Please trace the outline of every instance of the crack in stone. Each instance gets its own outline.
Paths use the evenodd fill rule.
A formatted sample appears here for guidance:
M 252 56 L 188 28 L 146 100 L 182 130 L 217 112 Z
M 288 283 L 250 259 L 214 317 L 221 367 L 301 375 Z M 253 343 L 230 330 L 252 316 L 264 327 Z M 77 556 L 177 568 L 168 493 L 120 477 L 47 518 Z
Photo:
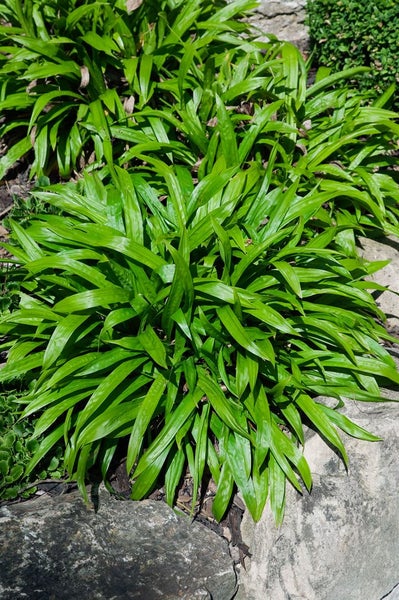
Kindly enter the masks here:
M 392 589 L 379 599 L 379 600 L 383 600 L 387 598 L 391 595 L 393 591 L 398 590 L 399 593 L 399 583 L 398 583 L 394 585 Z
M 275 12 L 274 11 L 272 15 L 269 15 L 260 11 L 255 11 L 254 15 L 259 15 L 263 17 L 267 18 L 271 20 L 277 17 L 284 17 L 288 16 L 297 15 L 299 16 L 298 11 L 293 10 L 292 12 L 285 12 L 279 13 Z

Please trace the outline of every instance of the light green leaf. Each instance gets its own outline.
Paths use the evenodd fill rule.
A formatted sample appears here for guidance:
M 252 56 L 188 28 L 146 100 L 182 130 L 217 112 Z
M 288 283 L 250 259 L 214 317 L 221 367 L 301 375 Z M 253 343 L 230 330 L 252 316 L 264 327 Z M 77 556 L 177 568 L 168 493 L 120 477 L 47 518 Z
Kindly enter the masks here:
M 238 344 L 248 351 L 262 359 L 274 363 L 275 358 L 273 350 L 270 348 L 266 348 L 264 344 L 260 344 L 253 340 L 242 325 L 230 306 L 226 305 L 216 309 L 216 311 L 226 330 L 234 339 Z
M 295 402 L 299 409 L 308 417 L 310 421 L 321 434 L 339 451 L 346 466 L 348 463 L 348 459 L 346 451 L 338 434 L 335 428 L 331 425 L 330 420 L 325 418 L 325 413 L 319 404 L 313 400 L 306 394 L 300 393 L 296 399 Z
M 336 425 L 343 431 L 348 434 L 358 439 L 364 440 L 370 442 L 381 441 L 381 438 L 370 433 L 368 431 L 354 423 L 349 418 L 333 409 L 330 408 L 320 403 L 317 403 L 322 410 L 327 416 L 330 421 Z
M 57 360 L 76 331 L 87 319 L 88 315 L 67 315 L 63 320 L 58 323 L 51 336 L 45 351 L 42 368 L 47 369 Z
M 174 454 L 166 471 L 165 476 L 165 497 L 166 501 L 169 506 L 173 506 L 175 501 L 176 490 L 182 478 L 183 473 L 183 469 L 186 459 L 184 452 L 182 448 L 178 448 Z
M 151 325 L 149 325 L 137 336 L 142 345 L 144 349 L 155 362 L 162 367 L 166 369 L 168 367 L 167 362 L 166 349 L 164 345 Z
M 297 296 L 301 298 L 302 296 L 301 283 L 297 274 L 293 266 L 287 262 L 279 261 L 273 261 L 273 263 L 276 268 L 281 274 L 288 285 Z
M 233 495 L 234 485 L 234 478 L 228 463 L 224 462 L 221 468 L 218 484 L 212 507 L 212 511 L 217 521 L 221 521 L 227 509 Z
M 133 294 L 129 290 L 123 289 L 116 286 L 86 291 L 75 294 L 65 298 L 57 303 L 54 307 L 55 311 L 63 313 L 70 313 L 82 311 L 97 307 L 107 307 L 113 304 L 118 304 L 128 302 Z
M 138 364 L 136 359 L 131 359 L 123 362 L 117 366 L 106 376 L 95 390 L 84 407 L 79 412 L 76 424 L 75 436 L 89 423 L 93 414 L 102 407 L 104 409 L 104 404 L 115 391 L 117 387 L 127 379 L 136 369 Z
M 42 366 L 44 354 L 44 352 L 38 352 L 34 354 L 17 361 L 8 363 L 0 369 L 0 381 L 3 382 L 17 378 L 23 376 L 28 373 L 37 368 Z
M 169 417 L 167 424 L 163 428 L 159 435 L 155 439 L 141 458 L 134 472 L 134 476 L 137 476 L 144 472 L 153 462 L 158 460 L 160 456 L 167 452 L 175 437 L 194 411 L 203 394 L 202 390 L 198 388 L 192 392 L 188 393 Z
M 140 406 L 129 440 L 127 455 L 127 471 L 130 472 L 133 467 L 142 445 L 145 433 L 163 395 L 166 387 L 167 381 L 162 374 L 158 374 L 154 380 L 150 388 Z
M 238 417 L 239 411 L 239 407 L 226 397 L 220 387 L 207 373 L 204 369 L 198 367 L 198 386 L 207 397 L 213 408 L 225 424 L 233 430 L 247 438 L 249 438 L 248 433 L 242 428 Z
M 113 53 L 120 51 L 117 45 L 111 38 L 104 35 L 98 35 L 95 31 L 90 31 L 81 37 L 82 40 L 97 50 L 104 52 L 110 56 L 113 56 Z
M 215 96 L 217 109 L 218 129 L 220 135 L 221 145 L 226 162 L 227 168 L 234 167 L 239 164 L 239 156 L 235 131 L 234 132 L 234 127 L 227 110 L 221 98 L 216 94 Z
M 281 525 L 284 517 L 285 503 L 286 481 L 285 475 L 278 463 L 273 455 L 270 455 L 269 464 L 269 475 L 270 497 L 270 506 L 275 519 L 276 525 Z

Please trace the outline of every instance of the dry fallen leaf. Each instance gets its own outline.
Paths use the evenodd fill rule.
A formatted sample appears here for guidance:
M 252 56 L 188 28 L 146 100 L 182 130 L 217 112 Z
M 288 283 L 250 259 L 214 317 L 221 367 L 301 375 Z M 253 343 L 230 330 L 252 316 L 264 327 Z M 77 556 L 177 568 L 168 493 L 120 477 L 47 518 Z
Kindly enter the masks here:
M 82 89 L 86 87 L 89 83 L 90 79 L 90 75 L 89 70 L 86 66 L 82 66 L 80 67 L 81 75 L 81 79 L 80 88 Z
M 132 114 L 134 110 L 135 102 L 135 97 L 132 95 L 130 95 L 127 99 L 126 97 L 123 104 L 126 114 Z
M 143 1 L 144 0 L 126 0 L 126 7 L 127 11 L 129 14 L 140 7 Z

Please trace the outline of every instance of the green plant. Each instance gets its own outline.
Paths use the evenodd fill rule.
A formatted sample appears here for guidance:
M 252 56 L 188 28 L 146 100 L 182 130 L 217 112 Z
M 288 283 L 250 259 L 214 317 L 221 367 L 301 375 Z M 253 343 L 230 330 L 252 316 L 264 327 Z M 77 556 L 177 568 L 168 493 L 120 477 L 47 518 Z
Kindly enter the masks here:
M 368 96 L 374 98 L 398 82 L 399 61 L 397 49 L 397 33 L 399 22 L 396 0 L 378 0 L 372 3 L 355 0 L 342 0 L 338 2 L 330 0 L 308 0 L 307 7 L 309 32 L 313 51 L 318 64 L 329 67 L 334 73 L 355 66 L 366 66 L 370 68 L 369 72 L 363 73 L 361 77 L 356 79 L 356 84 L 361 91 L 369 92 Z M 397 96 L 395 102 L 398 107 Z
M 60 444 L 54 449 L 52 457 L 41 462 L 35 470 L 25 477 L 25 470 L 40 445 L 40 440 L 32 439 L 34 428 L 34 421 L 27 419 L 20 421 L 21 407 L 21 399 L 26 391 L 20 392 L 12 390 L 8 393 L 5 389 L 0 396 L 0 500 L 13 500 L 17 498 L 27 498 L 37 491 L 36 480 L 46 479 L 48 477 L 60 477 L 64 475 L 62 464 L 63 449 Z
M 197 0 L 186 2 L 169 0 L 132 3 L 123 1 L 29 0 L 5 0 L 0 7 L 0 115 L 3 119 L 0 136 L 6 138 L 9 150 L 0 160 L 0 177 L 20 159 L 33 149 L 34 158 L 30 174 L 40 176 L 55 171 L 65 178 L 88 164 L 96 166 L 106 163 L 112 168 L 114 152 L 118 155 L 125 144 L 123 139 L 118 143 L 117 131 L 111 131 L 111 126 L 129 127 L 134 107 L 142 110 L 147 104 L 160 109 L 171 92 L 162 82 L 168 78 L 170 70 L 183 71 L 188 57 L 193 58 L 193 38 L 201 38 L 201 44 L 196 43 L 196 50 L 223 43 L 223 36 L 233 31 L 246 30 L 247 26 L 233 19 L 255 4 L 250 0 L 239 0 L 226 7 L 226 2 Z
M 198 493 L 204 476 L 212 476 L 218 486 L 213 511 L 220 520 L 237 485 L 253 517 L 259 519 L 268 496 L 277 521 L 283 517 L 286 479 L 298 489 L 311 487 L 311 474 L 300 449 L 304 442 L 304 423 L 314 428 L 348 461 L 337 429 L 371 441 L 377 439 L 319 400 L 320 395 L 336 398 L 338 409 L 346 398 L 367 401 L 381 401 L 379 381 L 399 382 L 394 361 L 379 342 L 390 337 L 378 321 L 384 319 L 368 290 L 375 286 L 364 278 L 382 265 L 368 263 L 357 257 L 355 233 L 371 228 L 398 234 L 398 188 L 390 154 L 398 135 L 397 114 L 383 109 L 385 97 L 372 106 L 363 108 L 360 97 L 334 86 L 339 78 L 351 78 L 356 69 L 332 77 L 319 77 L 307 91 L 307 68 L 297 50 L 288 44 L 258 42 L 225 29 L 225 21 L 209 18 L 204 23 L 204 36 L 192 37 L 186 59 L 171 67 L 160 84 L 165 93 L 161 106 L 143 105 L 127 126 L 111 126 L 111 132 L 129 146 L 98 170 L 85 171 L 76 183 L 60 184 L 34 193 L 37 200 L 63 213 L 34 215 L 24 228 L 11 221 L 12 241 L 8 248 L 20 265 L 21 289 L 20 306 L 3 315 L 0 326 L 8 353 L 7 365 L 0 371 L 0 382 L 30 375 L 34 379 L 30 394 L 24 398 L 23 418 L 37 417 L 34 436 L 43 440 L 27 468 L 27 474 L 61 441 L 65 444 L 65 467 L 83 492 L 90 468 L 99 468 L 105 480 L 116 449 L 127 445 L 127 469 L 133 480 L 132 498 L 142 498 L 162 481 L 171 504 L 187 464 Z M 237 12 L 238 4 L 220 9 Z
M 64 217 L 49 215 L 34 220 L 25 232 L 15 223 L 12 231 L 21 248 L 12 248 L 26 273 L 19 309 L 3 317 L 1 331 L 13 342 L 6 367 L 0 373 L 1 380 L 37 372 L 37 379 L 23 416 L 41 413 L 34 434 L 44 439 L 28 468 L 28 473 L 63 436 L 66 443 L 65 465 L 72 477 L 76 477 L 83 492 L 87 469 L 98 463 L 105 478 L 119 440 L 128 439 L 127 466 L 134 479 L 133 498 L 140 498 L 149 493 L 160 475 L 164 478 L 168 502 L 172 501 L 186 461 L 198 488 L 206 467 L 218 485 L 214 506 L 215 516 L 222 518 L 236 482 L 254 518 L 259 518 L 268 494 L 277 519 L 283 516 L 285 477 L 299 489 L 296 471 L 309 489 L 312 477 L 298 446 L 304 442 L 302 421 L 310 423 L 347 459 L 335 426 L 363 439 L 377 439 L 315 399 L 320 394 L 374 401 L 380 398 L 375 372 L 398 383 L 399 377 L 389 354 L 378 343 L 378 337 L 389 338 L 372 316 L 381 317 L 362 279 L 373 267 L 328 248 L 328 236 L 322 235 L 307 241 L 302 228 L 317 212 L 316 199 L 290 192 L 273 195 L 278 199 L 263 212 L 265 173 L 258 168 L 230 171 L 220 159 L 211 177 L 205 178 L 201 186 L 188 188 L 189 170 L 169 170 L 166 185 L 159 176 L 150 184 L 142 174 L 117 170 L 118 183 L 104 187 L 94 174 L 84 177 L 84 197 L 68 188 L 46 193 L 46 201 L 64 205 Z M 177 212 L 176 196 L 185 188 L 187 213 Z
M 0 311 L 3 312 L 8 310 L 18 305 L 19 301 L 19 292 L 20 288 L 18 278 L 19 280 L 19 273 L 11 263 L 2 265 L 0 269 Z

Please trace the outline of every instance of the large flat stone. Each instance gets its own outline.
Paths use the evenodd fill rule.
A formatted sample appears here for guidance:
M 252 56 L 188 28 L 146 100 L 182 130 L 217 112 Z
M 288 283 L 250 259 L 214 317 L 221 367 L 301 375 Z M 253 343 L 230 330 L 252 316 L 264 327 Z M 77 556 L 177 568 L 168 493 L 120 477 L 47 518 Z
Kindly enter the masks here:
M 0 508 L 0 600 L 159 600 L 196 600 L 232 600 L 236 586 L 236 578 L 226 542 L 214 533 L 197 523 L 192 523 L 188 517 L 178 515 L 164 503 L 151 501 L 136 502 L 116 500 L 104 492 L 100 497 L 98 513 L 87 507 L 76 492 L 53 498 L 48 497 Z
M 305 453 L 313 474 L 314 484 L 311 494 L 300 495 L 290 487 L 287 491 L 287 505 L 285 519 L 281 527 L 276 527 L 269 510 L 265 511 L 259 523 L 255 524 L 246 512 L 242 527 L 244 540 L 249 546 L 253 556 L 247 570 L 240 573 L 241 582 L 236 600 L 378 600 L 385 598 L 396 600 L 399 596 L 399 405 L 395 403 L 371 404 L 349 402 L 345 413 L 359 425 L 382 437 L 382 442 L 363 442 L 342 434 L 350 461 L 349 473 L 345 470 L 343 463 L 317 435 L 313 435 L 306 444 Z

